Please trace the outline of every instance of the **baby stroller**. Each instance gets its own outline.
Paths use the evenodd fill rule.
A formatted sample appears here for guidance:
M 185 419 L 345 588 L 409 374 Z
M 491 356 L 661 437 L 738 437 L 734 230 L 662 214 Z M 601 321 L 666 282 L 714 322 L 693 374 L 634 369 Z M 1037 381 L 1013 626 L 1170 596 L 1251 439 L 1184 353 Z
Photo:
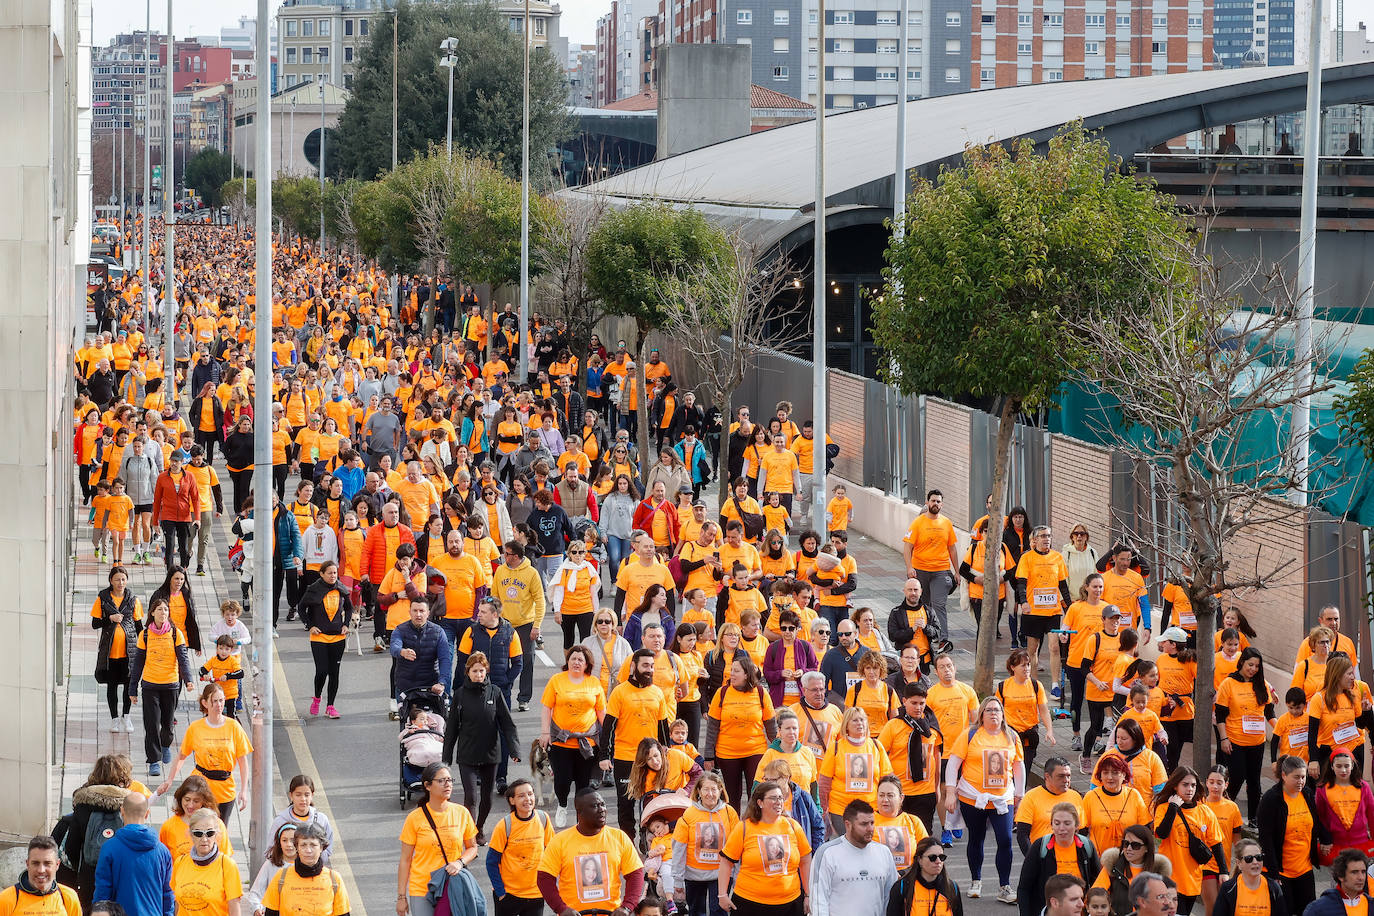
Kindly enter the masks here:
M 411 729 L 411 720 L 414 709 L 423 709 L 442 721 L 446 719 L 447 709 L 444 699 L 425 688 L 415 688 L 401 694 L 398 701 L 398 716 L 403 734 L 408 731 L 407 740 L 423 736 L 432 739 L 436 738 L 441 745 L 445 734 L 442 726 Z M 398 744 L 399 756 L 399 783 L 398 798 L 400 806 L 404 810 L 413 794 L 424 792 L 421 776 L 424 767 L 432 760 L 412 761 L 409 757 L 407 741 Z

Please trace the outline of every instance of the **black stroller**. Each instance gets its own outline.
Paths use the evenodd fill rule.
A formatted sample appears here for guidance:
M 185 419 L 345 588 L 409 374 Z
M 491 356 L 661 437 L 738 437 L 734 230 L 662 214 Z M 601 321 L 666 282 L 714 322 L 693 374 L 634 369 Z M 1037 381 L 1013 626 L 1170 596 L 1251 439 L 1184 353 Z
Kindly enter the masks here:
M 447 707 L 444 698 L 425 688 L 416 688 L 402 693 L 398 700 L 398 715 L 402 732 L 409 727 L 413 709 L 424 709 L 436 715 L 442 720 L 446 719 Z M 421 779 L 422 771 L 429 761 L 413 762 L 409 759 L 406 744 L 401 742 L 398 746 L 399 754 L 399 779 L 398 800 L 402 809 L 407 806 L 413 794 L 425 791 Z M 442 744 L 444 733 L 442 726 L 438 729 L 428 728 L 416 731 L 411 734 L 435 736 Z

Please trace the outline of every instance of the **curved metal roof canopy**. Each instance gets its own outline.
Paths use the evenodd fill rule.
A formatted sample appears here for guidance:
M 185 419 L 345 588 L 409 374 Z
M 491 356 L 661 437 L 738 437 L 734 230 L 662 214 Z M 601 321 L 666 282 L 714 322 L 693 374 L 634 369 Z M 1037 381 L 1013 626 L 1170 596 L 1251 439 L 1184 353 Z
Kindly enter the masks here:
M 1065 124 L 1081 117 L 1089 128 L 1101 131 L 1117 153 L 1125 158 L 1189 131 L 1303 109 L 1307 79 L 1305 67 L 1270 67 L 1032 85 L 924 99 L 907 103 L 908 155 L 912 172 L 934 176 L 941 164 L 957 162 L 968 142 L 981 144 L 1023 137 L 1043 142 Z M 779 237 L 777 222 L 792 224 L 814 207 L 815 126 L 808 121 L 745 136 L 670 157 L 586 186 L 572 193 L 600 194 L 624 203 L 647 198 L 692 205 L 736 225 L 762 221 L 775 226 L 758 234 Z M 893 200 L 896 104 L 827 116 L 826 149 L 828 208 L 890 208 Z M 1374 62 L 1328 64 L 1322 72 L 1324 106 L 1374 100 Z

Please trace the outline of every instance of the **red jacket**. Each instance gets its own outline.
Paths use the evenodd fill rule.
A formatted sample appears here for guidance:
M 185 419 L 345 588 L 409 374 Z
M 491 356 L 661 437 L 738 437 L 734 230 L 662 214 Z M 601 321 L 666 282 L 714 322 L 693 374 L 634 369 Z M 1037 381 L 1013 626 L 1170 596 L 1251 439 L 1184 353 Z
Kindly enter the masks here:
M 164 470 L 157 478 L 152 507 L 152 523 L 156 525 L 163 521 L 186 522 L 195 521 L 198 517 L 199 488 L 193 475 L 183 468 L 181 481 L 179 486 L 174 483 L 169 471 Z
M 395 556 L 388 556 L 385 523 L 380 522 L 367 529 L 361 560 L 361 574 L 367 576 L 372 584 L 379 585 L 389 569 L 395 565 Z M 397 546 L 403 543 L 415 544 L 415 537 L 410 528 L 399 523 L 394 530 L 399 531 L 400 535 Z
M 646 498 L 640 502 L 636 508 L 632 518 L 633 529 L 642 530 L 652 535 L 653 516 L 655 512 L 663 512 L 666 517 L 670 542 L 673 546 L 678 542 L 680 535 L 680 524 L 677 512 L 670 502 L 666 499 L 656 507 L 652 506 L 650 500 Z

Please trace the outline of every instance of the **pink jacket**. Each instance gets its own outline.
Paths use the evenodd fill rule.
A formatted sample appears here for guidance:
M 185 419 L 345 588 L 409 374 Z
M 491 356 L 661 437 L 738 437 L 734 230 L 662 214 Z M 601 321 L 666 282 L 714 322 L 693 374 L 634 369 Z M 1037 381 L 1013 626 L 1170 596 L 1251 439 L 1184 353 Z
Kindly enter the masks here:
M 1361 781 L 1360 802 L 1349 828 L 1345 824 L 1327 800 L 1327 786 L 1319 785 L 1316 791 L 1316 804 L 1318 815 L 1330 831 L 1333 839 L 1333 848 L 1338 851 L 1344 848 L 1365 848 L 1374 837 L 1374 792 L 1368 782 Z

